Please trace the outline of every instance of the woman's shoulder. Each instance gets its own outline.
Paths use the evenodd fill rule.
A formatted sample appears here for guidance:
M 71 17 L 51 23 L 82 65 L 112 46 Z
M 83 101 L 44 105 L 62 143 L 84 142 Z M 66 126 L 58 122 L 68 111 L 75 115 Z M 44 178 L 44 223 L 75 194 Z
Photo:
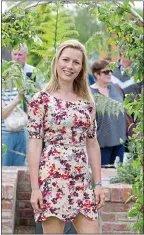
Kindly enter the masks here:
M 34 94 L 31 100 L 32 103 L 33 101 L 36 102 L 43 103 L 47 103 L 49 101 L 49 97 L 48 93 L 42 90 L 43 91 L 40 91 Z
M 90 113 L 95 113 L 96 109 L 96 105 L 94 100 L 90 100 L 92 101 L 88 101 L 87 104 L 88 109 Z

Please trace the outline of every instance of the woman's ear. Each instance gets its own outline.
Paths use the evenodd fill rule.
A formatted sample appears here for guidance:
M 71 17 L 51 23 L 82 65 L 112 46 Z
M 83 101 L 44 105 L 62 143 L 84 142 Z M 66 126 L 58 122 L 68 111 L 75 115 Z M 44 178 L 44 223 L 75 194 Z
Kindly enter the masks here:
M 94 74 L 93 74 L 96 81 L 98 78 L 99 74 L 95 72 L 94 71 Z

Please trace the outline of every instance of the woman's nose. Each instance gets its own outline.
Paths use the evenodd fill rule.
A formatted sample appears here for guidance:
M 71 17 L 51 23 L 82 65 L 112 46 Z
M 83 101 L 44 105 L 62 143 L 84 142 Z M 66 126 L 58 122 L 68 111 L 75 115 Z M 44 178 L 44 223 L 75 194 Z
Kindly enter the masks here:
M 68 68 L 72 68 L 73 66 L 73 65 L 72 61 L 69 61 L 69 63 L 67 65 Z

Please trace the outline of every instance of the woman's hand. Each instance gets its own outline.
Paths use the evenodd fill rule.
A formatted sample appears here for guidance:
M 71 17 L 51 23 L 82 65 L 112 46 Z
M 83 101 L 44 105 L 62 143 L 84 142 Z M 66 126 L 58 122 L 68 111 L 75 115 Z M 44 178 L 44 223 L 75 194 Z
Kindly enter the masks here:
M 43 197 L 41 192 L 40 189 L 33 189 L 31 194 L 31 198 L 30 201 L 34 210 L 38 212 L 42 212 L 43 206 Z
M 19 95 L 18 93 L 17 99 L 19 99 L 19 101 L 23 98 L 26 92 L 24 89 L 20 89 L 22 90 L 19 90 Z
M 102 206 L 104 206 L 104 200 L 105 202 L 104 194 L 102 188 L 102 186 L 100 185 L 96 185 L 96 187 L 94 191 L 96 199 L 96 203 L 98 211 Z

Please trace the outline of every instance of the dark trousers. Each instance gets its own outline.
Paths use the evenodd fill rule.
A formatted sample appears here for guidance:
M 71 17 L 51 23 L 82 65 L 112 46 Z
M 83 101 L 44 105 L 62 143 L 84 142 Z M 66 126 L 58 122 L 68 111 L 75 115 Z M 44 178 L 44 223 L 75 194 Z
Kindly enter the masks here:
M 100 148 L 101 152 L 101 165 L 115 164 L 114 163 L 114 162 L 117 156 L 120 158 L 120 162 L 123 162 L 123 158 L 125 149 L 124 145 L 120 144 L 122 145 L 112 146 L 114 147 L 108 147 Z

